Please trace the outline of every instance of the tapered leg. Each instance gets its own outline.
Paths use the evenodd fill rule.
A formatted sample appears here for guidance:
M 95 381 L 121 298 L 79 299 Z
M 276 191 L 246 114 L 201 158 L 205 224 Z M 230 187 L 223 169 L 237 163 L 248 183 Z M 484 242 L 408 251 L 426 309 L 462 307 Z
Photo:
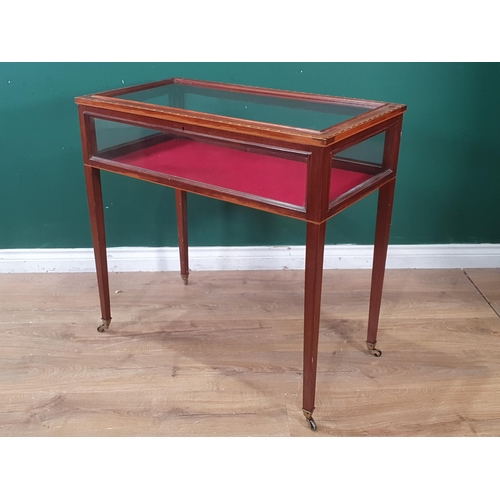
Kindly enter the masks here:
M 188 283 L 189 270 L 188 263 L 188 232 L 187 209 L 187 192 L 177 189 L 176 190 L 176 202 L 177 216 L 178 232 L 179 248 L 180 260 L 181 276 L 186 286 Z
M 314 410 L 315 396 L 319 330 L 322 283 L 324 248 L 326 228 L 326 223 L 319 224 L 307 223 L 305 274 L 304 328 L 303 373 L 303 411 L 312 430 L 316 430 L 316 424 L 312 418 L 312 414 Z
M 381 351 L 375 348 L 377 340 L 377 335 L 382 295 L 386 261 L 390 232 L 395 185 L 395 179 L 380 188 L 379 193 L 377 215 L 373 263 L 369 313 L 367 343 L 369 353 L 377 357 L 381 355 Z
M 101 185 L 100 170 L 98 169 L 85 166 L 84 168 L 86 181 L 87 194 L 94 251 L 96 266 L 98 286 L 103 324 L 97 328 L 101 332 L 108 328 L 111 320 L 108 269 L 107 265 L 106 244 L 103 206 Z

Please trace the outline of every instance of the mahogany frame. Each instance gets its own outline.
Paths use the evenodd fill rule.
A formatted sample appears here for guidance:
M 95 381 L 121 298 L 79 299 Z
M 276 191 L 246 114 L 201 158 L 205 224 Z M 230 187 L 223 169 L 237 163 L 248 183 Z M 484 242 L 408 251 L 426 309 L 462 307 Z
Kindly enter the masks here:
M 327 220 L 374 191 L 379 191 L 369 310 L 367 344 L 369 353 L 378 356 L 382 353 L 375 347 L 376 342 L 391 221 L 403 116 L 407 106 L 400 104 L 379 102 L 202 81 L 174 78 L 75 98 L 79 115 L 85 176 L 102 318 L 103 322 L 98 331 L 107 329 L 111 321 L 111 314 L 104 219 L 100 171 L 106 170 L 176 189 L 176 199 L 181 275 L 186 285 L 188 281 L 187 191 L 306 221 L 303 375 L 303 411 L 312 430 L 317 428 L 311 414 L 314 412 L 324 248 Z M 164 133 L 277 156 L 299 159 L 307 163 L 306 206 L 300 207 L 231 191 L 120 163 L 97 153 L 95 117 L 152 129 Z M 320 131 L 240 119 L 122 99 L 120 95 L 174 83 L 212 89 L 249 93 L 257 95 L 366 108 L 364 113 Z M 339 152 L 383 132 L 385 136 L 383 159 L 381 165 L 333 157 Z M 330 170 L 335 163 L 338 168 L 350 169 L 373 174 L 370 179 L 334 200 L 329 200 Z

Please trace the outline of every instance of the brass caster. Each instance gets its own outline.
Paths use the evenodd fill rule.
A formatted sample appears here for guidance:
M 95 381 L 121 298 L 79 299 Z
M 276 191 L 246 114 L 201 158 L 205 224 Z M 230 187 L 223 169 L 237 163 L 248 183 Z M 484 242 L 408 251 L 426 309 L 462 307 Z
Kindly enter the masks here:
M 314 420 L 313 418 L 309 418 L 311 419 L 307 419 L 307 421 L 311 430 L 314 431 L 318 430 L 317 429 L 317 425 Z
M 102 333 L 102 332 L 106 331 L 109 327 L 111 320 L 112 319 L 106 320 L 103 319 L 102 322 L 103 320 L 102 326 L 101 324 L 98 328 L 97 326 L 97 331 Z
M 382 354 L 382 352 L 380 350 L 375 348 L 376 342 L 374 343 L 366 342 L 369 354 L 370 354 L 376 357 L 380 357 Z
M 181 274 L 181 277 L 185 285 L 189 284 L 188 283 L 188 278 L 189 274 Z
M 312 412 L 308 411 L 303 409 L 303 413 L 306 418 L 307 422 L 308 423 L 310 428 L 312 431 L 316 431 L 317 429 L 317 425 L 312 416 Z

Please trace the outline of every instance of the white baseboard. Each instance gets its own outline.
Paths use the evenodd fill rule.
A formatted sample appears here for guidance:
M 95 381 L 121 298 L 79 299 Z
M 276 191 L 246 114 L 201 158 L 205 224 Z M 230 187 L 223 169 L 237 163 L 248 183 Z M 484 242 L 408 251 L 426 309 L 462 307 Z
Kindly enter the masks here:
M 255 270 L 304 269 L 305 246 L 276 246 L 274 247 L 190 247 L 189 252 L 189 268 L 194 271 L 225 270 Z M 387 268 L 398 269 L 460 268 L 500 268 L 500 244 L 458 244 L 456 245 L 395 245 L 389 247 L 387 263 Z M 24 249 L 0 250 L 0 273 L 95 272 L 94 258 L 92 248 L 83 249 Z M 108 265 L 110 271 L 118 272 L 179 271 L 179 256 L 177 248 L 165 247 L 159 248 L 139 247 L 108 248 Z M 326 245 L 325 250 L 324 269 L 370 269 L 372 264 L 373 245 Z

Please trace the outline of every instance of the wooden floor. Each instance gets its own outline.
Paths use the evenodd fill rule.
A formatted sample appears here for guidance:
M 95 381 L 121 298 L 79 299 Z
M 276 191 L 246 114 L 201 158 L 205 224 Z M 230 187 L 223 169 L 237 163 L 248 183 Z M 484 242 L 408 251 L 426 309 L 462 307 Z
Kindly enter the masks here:
M 302 357 L 303 271 L 192 272 L 189 286 L 184 286 L 178 273 L 111 274 L 113 320 L 107 333 L 96 332 L 100 317 L 95 274 L 0 274 L 0 436 L 500 436 L 500 269 L 485 270 L 387 270 L 378 345 L 384 353 L 380 359 L 368 355 L 365 346 L 370 272 L 366 271 L 325 271 L 315 417 L 319 431 L 311 433 L 302 414 Z

